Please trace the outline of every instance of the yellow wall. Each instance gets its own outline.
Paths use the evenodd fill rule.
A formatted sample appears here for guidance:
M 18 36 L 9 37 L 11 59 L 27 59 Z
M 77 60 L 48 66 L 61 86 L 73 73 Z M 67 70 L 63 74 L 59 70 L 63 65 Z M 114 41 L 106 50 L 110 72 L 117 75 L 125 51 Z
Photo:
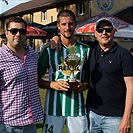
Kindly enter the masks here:
M 47 17 L 46 21 L 43 21 L 41 15 L 42 17 L 42 12 L 41 11 L 39 12 L 34 13 L 34 16 L 33 21 L 37 23 L 39 23 L 45 25 L 52 22 L 51 17 L 53 17 L 53 21 L 56 21 L 57 14 L 58 12 L 57 13 L 57 8 L 55 8 L 47 10 L 47 14 L 46 12 L 47 16 L 46 19 Z
M 55 8 L 47 10 L 46 16 L 47 14 L 46 19 L 47 17 L 46 21 L 43 21 L 42 18 L 42 12 L 41 11 L 39 12 L 35 12 L 33 15 L 33 22 L 35 22 L 41 24 L 45 26 L 47 24 L 51 23 L 52 21 L 51 20 L 51 16 L 53 16 L 53 21 L 56 21 L 57 14 L 58 12 L 57 13 L 57 8 Z M 33 42 L 35 46 L 35 49 L 38 50 L 40 49 L 40 45 L 42 42 L 42 40 L 40 39 L 35 39 Z

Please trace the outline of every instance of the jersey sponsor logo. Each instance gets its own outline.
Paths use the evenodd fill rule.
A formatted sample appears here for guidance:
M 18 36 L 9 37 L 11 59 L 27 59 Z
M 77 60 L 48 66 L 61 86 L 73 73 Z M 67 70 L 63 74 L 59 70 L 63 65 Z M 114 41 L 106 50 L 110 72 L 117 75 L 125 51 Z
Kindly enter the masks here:
M 58 66 L 59 68 L 58 67 L 59 71 L 61 71 L 63 75 L 70 76 L 70 70 L 66 63 L 64 61 L 62 64 Z M 80 70 L 80 64 L 79 66 L 75 68 L 74 73 L 75 76 Z
M 103 11 L 109 11 L 113 8 L 114 4 L 114 0 L 97 0 L 97 4 L 99 8 Z
M 67 64 L 64 58 L 62 57 L 60 57 L 60 59 L 62 63 L 59 65 L 58 66 L 58 70 L 62 72 L 62 74 L 66 76 L 70 76 L 71 71 L 70 70 L 70 69 Z M 76 75 L 80 70 L 81 66 L 84 61 L 84 56 L 80 62 L 77 67 L 74 68 L 74 75 Z M 75 54 L 80 58 L 80 54 L 78 53 Z
M 109 61 L 110 65 L 113 61 Z

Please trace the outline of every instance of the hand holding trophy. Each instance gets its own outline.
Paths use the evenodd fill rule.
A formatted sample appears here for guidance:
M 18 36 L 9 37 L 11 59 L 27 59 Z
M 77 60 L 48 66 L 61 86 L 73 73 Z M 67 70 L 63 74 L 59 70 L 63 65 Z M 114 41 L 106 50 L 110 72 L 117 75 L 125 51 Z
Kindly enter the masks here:
M 66 58 L 65 61 L 68 66 L 68 67 L 70 70 L 70 79 L 69 77 L 68 82 L 69 84 L 71 89 L 74 90 L 78 89 L 78 87 L 79 83 L 77 82 L 75 77 L 74 76 L 74 72 L 75 68 L 79 65 L 80 60 L 80 56 L 79 58 L 77 54 L 76 56 L 76 47 L 75 46 L 71 46 L 69 49 L 69 54 Z

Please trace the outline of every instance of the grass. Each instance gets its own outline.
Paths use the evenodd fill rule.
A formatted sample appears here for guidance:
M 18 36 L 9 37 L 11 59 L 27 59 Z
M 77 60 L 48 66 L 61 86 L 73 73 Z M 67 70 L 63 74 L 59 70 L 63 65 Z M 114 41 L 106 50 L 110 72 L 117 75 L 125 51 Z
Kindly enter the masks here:
M 45 98 L 46 90 L 42 89 L 38 90 L 40 91 L 41 100 L 43 108 L 44 108 L 44 104 Z M 37 133 L 42 133 L 43 122 L 42 121 L 38 123 L 37 124 Z M 132 114 L 132 118 L 131 119 L 132 123 L 132 127 L 131 128 L 130 133 L 133 133 L 133 112 Z M 87 93 L 87 91 L 85 91 L 84 94 L 85 99 L 86 99 Z M 66 130 L 66 129 L 64 126 L 63 133 L 67 133 Z

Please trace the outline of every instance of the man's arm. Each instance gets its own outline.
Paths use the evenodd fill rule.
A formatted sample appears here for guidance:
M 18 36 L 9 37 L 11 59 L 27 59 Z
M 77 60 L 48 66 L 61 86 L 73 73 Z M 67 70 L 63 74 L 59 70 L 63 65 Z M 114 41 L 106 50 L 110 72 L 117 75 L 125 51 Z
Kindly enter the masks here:
M 124 77 L 124 78 L 126 85 L 127 90 L 126 91 L 125 107 L 124 113 L 119 127 L 119 131 L 122 133 L 128 133 L 130 129 L 131 125 L 131 114 L 133 107 L 133 76 L 129 77 Z

